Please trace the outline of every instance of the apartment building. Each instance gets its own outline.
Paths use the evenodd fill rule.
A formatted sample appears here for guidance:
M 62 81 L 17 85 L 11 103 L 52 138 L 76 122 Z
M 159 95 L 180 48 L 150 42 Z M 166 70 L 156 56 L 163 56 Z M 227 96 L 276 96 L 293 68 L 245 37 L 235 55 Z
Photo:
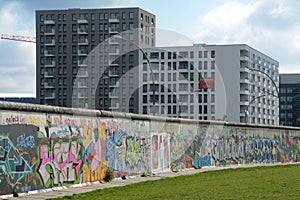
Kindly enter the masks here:
M 138 80 L 138 69 L 134 66 L 139 66 L 140 62 L 139 56 L 141 52 L 138 47 L 155 47 L 155 15 L 139 8 L 107 8 L 103 9 L 79 9 L 57 10 L 42 10 L 36 11 L 36 91 L 37 103 L 42 104 L 72 107 L 76 107 L 97 109 L 138 113 L 138 93 L 132 90 L 137 87 L 138 82 L 132 80 Z M 124 82 L 119 85 L 119 81 L 122 76 Z
M 300 117 L 300 74 L 281 74 L 279 75 L 280 79 L 280 86 L 279 84 L 280 92 L 280 124 L 282 125 L 293 126 L 297 126 L 296 120 Z
M 144 56 L 140 58 L 143 65 L 139 78 L 142 88 L 139 92 L 139 99 L 142 100 L 139 106 L 139 113 L 143 114 L 147 114 L 151 113 L 156 115 L 196 119 L 201 119 L 224 120 L 232 122 L 241 122 L 263 124 L 273 124 L 278 125 L 279 121 L 279 109 L 278 90 L 279 80 L 278 71 L 279 63 L 275 60 L 249 46 L 244 44 L 222 45 L 216 45 L 196 44 L 192 46 L 162 47 L 144 49 L 146 53 L 149 63 Z

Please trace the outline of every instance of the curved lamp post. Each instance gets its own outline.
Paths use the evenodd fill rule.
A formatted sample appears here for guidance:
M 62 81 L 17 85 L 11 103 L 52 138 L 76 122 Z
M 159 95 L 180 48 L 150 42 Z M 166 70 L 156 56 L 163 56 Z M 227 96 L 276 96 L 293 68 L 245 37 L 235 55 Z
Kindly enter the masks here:
M 145 58 L 149 66 L 152 79 L 152 86 L 153 92 L 152 90 L 153 94 L 151 95 L 153 95 L 152 99 L 153 107 L 153 115 L 155 115 L 155 87 L 154 76 L 152 66 L 150 61 L 147 55 L 142 48 L 138 47 L 140 46 L 134 42 L 130 40 L 126 39 L 119 35 L 115 35 L 112 37 L 116 38 L 126 41 L 132 44 L 140 51 L 141 51 L 141 52 L 143 56 L 143 58 Z
M 261 73 L 268 77 L 271 81 L 276 90 L 277 95 L 275 95 L 272 93 L 266 93 L 272 96 L 277 97 L 278 101 L 278 105 L 280 105 L 280 102 L 279 89 L 272 77 L 268 74 L 263 71 L 253 68 L 246 67 L 248 68 L 248 69 L 252 71 L 256 71 Z M 249 106 L 251 102 L 257 98 L 258 98 L 262 96 L 267 96 L 265 95 L 267 94 L 263 95 L 257 97 L 252 100 L 249 104 Z M 248 105 L 247 109 L 248 111 L 248 107 L 249 107 Z

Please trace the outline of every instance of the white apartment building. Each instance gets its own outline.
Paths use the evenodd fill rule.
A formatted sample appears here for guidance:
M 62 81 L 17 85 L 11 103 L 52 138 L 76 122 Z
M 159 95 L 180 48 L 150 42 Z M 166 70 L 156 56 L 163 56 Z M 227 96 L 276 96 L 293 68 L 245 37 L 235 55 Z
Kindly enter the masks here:
M 143 69 L 139 73 L 139 82 L 141 86 L 139 93 L 140 104 L 139 105 L 139 114 L 153 114 L 161 116 L 177 117 L 195 119 L 200 119 L 223 120 L 233 122 L 242 122 L 262 124 L 279 124 L 279 107 L 278 94 L 279 76 L 278 72 L 279 62 L 245 44 L 221 45 L 196 44 L 192 46 L 162 47 L 144 49 L 148 59 L 145 58 L 145 55 L 140 57 Z

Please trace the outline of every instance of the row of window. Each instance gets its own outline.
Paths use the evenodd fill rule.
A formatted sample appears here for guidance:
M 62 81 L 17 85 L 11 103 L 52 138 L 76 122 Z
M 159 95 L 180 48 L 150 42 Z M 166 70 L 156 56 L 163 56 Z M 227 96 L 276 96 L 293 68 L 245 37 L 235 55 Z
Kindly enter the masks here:
M 215 66 L 215 61 L 211 61 L 210 63 L 207 61 L 201 61 L 195 62 L 199 64 L 198 65 L 193 61 L 187 62 L 189 61 L 179 61 L 175 62 L 167 62 L 165 65 L 165 62 L 151 62 L 151 67 L 153 71 L 157 70 L 161 71 L 168 70 L 192 70 L 196 69 L 201 70 L 207 70 L 209 69 L 214 70 L 216 65 Z M 143 63 L 143 71 L 150 71 L 149 64 L 147 63 Z
M 174 72 L 176 73 L 154 73 L 156 72 L 148 74 L 144 73 L 143 76 L 143 82 L 151 82 L 153 78 L 154 81 L 160 81 L 162 82 L 167 81 L 171 82 L 172 81 L 192 81 L 197 80 L 201 78 L 208 78 L 206 77 L 214 78 L 215 76 L 215 72 L 209 72 L 211 73 L 206 72 L 198 73 L 198 78 L 193 72 L 189 73 L 183 73 L 185 72 L 180 73 Z M 167 77 L 164 76 L 167 75 Z M 210 77 L 209 75 L 210 73 Z
M 150 59 L 179 59 L 181 58 L 186 59 L 191 58 L 189 59 L 194 59 L 194 51 L 181 51 L 177 52 L 146 52 L 146 56 L 149 56 Z M 211 57 L 209 58 L 215 58 L 215 50 L 211 50 L 210 52 L 210 56 L 208 51 L 198 51 L 198 57 L 196 58 L 206 58 Z M 146 59 L 145 57 L 144 59 Z M 149 54 L 151 55 L 148 55 Z
M 188 112 L 188 106 L 168 105 L 166 111 L 164 107 L 165 106 L 161 107 L 160 114 L 177 115 L 176 117 L 181 117 L 180 115 L 185 113 L 194 114 L 194 106 L 190 106 L 190 112 Z M 208 109 L 207 105 L 203 105 L 205 106 L 199 106 L 199 115 L 207 115 L 208 113 Z M 147 106 L 143 106 L 143 114 L 148 114 L 148 110 Z M 215 114 L 215 107 L 213 106 L 211 106 L 211 113 L 209 114 Z M 207 119 L 207 116 L 200 116 L 199 120 L 200 119 Z
M 130 13 L 124 12 L 121 13 L 117 12 L 112 12 L 110 13 L 99 13 L 99 20 L 118 19 L 120 19 L 120 15 L 121 15 L 123 20 L 127 19 L 132 20 L 136 19 L 135 18 L 135 13 L 133 12 L 128 12 Z M 55 21 L 56 19 L 59 21 L 66 21 L 67 19 L 67 14 L 40 14 L 40 21 L 43 22 L 46 20 L 50 20 Z M 89 20 L 94 21 L 95 19 L 95 13 L 81 13 L 77 14 L 73 13 L 72 15 L 72 19 L 73 21 L 80 20 Z M 145 15 L 145 20 L 148 23 L 154 24 L 155 22 L 153 17 L 150 18 L 148 15 Z M 144 20 L 144 13 L 141 13 L 140 18 L 141 22 L 142 21 Z
M 162 94 L 156 94 L 154 98 L 153 99 L 153 95 L 143 95 L 143 103 L 153 102 L 154 99 L 155 101 L 156 102 L 165 103 L 165 95 L 167 99 L 166 103 L 188 102 L 188 96 L 187 94 L 183 94 L 176 96 L 174 93 L 173 95 L 169 94 L 168 95 Z M 198 103 L 208 103 L 208 98 L 209 98 L 208 94 L 199 94 L 198 97 Z M 215 101 L 215 94 L 212 94 L 211 93 L 209 102 L 212 103 L 216 102 Z M 194 103 L 194 99 L 192 96 L 189 103 Z M 145 91 L 145 87 L 143 87 L 143 91 Z M 159 100 L 160 97 L 160 102 Z M 148 92 L 150 92 L 149 90 Z

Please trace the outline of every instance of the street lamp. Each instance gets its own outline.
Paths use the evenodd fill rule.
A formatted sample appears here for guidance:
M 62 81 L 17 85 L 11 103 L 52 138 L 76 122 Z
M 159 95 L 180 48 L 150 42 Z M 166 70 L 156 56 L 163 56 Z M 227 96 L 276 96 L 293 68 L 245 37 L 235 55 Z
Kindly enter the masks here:
M 247 68 L 252 71 L 256 71 L 261 73 L 268 77 L 271 81 L 275 88 L 276 90 L 278 100 L 279 98 L 279 89 L 272 77 L 268 74 L 263 71 L 253 68 Z
M 152 92 L 153 98 L 152 96 L 153 110 L 153 115 L 155 115 L 155 86 L 153 70 L 151 63 L 147 55 L 142 48 L 138 47 L 140 46 L 134 42 L 130 40 L 126 39 L 119 35 L 115 35 L 112 37 L 116 38 L 121 39 L 128 42 L 132 44 L 140 51 L 141 51 L 141 52 L 143 56 L 143 58 L 145 58 L 149 66 L 152 79 L 152 88 L 153 86 L 152 90 L 153 94 Z
M 256 71 L 261 73 L 265 75 L 265 76 L 269 78 L 275 88 L 276 92 L 276 95 L 275 95 L 272 93 L 266 93 L 277 98 L 278 100 L 278 105 L 280 105 L 280 102 L 279 89 L 273 78 L 268 74 L 263 71 L 253 68 L 246 67 L 248 68 L 248 69 L 252 71 Z M 262 94 L 261 96 L 258 97 L 264 96 L 263 95 Z M 264 97 L 265 96 L 266 96 L 265 94 Z M 255 97 L 254 99 L 256 99 Z
M 247 114 L 249 114 L 250 116 L 249 109 L 249 108 L 252 103 L 254 103 L 255 100 L 261 97 L 267 96 L 265 95 L 267 94 L 262 94 L 264 95 L 257 96 L 250 101 L 249 104 L 249 105 L 247 105 L 245 112 L 245 123 L 247 123 L 247 116 L 248 118 Z

